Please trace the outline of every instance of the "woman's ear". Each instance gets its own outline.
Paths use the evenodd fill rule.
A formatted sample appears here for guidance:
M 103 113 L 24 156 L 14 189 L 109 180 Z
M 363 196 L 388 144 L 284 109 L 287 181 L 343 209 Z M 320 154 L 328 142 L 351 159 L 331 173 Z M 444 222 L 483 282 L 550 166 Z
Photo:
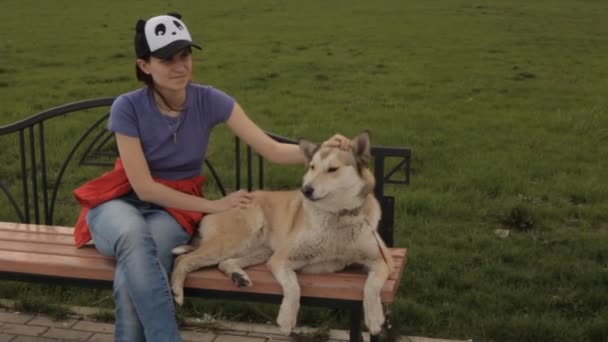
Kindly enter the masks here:
M 136 62 L 138 66 L 142 72 L 148 75 L 150 75 L 150 72 L 148 66 L 148 62 L 143 59 L 137 59 Z

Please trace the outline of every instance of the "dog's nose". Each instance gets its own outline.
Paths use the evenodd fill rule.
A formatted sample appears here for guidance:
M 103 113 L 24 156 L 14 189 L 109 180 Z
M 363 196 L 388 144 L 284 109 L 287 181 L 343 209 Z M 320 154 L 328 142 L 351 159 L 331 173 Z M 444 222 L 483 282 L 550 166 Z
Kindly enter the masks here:
M 301 188 L 301 192 L 303 193 L 306 198 L 311 198 L 314 192 L 314 188 L 313 187 L 309 185 L 306 185 Z

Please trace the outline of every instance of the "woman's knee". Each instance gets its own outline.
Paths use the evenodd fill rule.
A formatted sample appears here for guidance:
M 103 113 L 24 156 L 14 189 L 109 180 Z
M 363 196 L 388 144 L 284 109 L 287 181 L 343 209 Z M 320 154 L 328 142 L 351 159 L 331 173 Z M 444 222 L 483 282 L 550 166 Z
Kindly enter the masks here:
M 143 217 L 136 208 L 122 200 L 118 199 L 106 202 L 90 210 L 87 216 L 87 220 L 94 244 L 103 254 L 118 255 L 118 249 L 129 249 L 145 240 L 145 236 L 147 232 L 146 223 Z

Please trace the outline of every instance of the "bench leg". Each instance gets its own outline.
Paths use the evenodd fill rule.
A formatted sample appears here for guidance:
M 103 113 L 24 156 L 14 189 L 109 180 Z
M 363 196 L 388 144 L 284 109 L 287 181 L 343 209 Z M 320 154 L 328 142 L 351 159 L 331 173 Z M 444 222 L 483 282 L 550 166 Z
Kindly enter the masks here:
M 359 303 L 352 306 L 350 312 L 350 337 L 349 342 L 363 342 L 362 333 L 362 324 L 363 312 L 362 303 Z

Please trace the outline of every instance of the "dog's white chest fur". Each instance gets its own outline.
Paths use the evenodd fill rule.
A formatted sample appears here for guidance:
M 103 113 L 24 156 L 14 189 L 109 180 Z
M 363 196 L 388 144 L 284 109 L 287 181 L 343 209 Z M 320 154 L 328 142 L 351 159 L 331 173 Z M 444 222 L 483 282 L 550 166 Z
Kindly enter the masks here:
M 373 238 L 373 231 L 376 227 L 371 225 L 368 219 L 359 213 L 342 215 L 334 213 L 320 212 L 312 210 L 308 218 L 310 221 L 309 228 L 300 232 L 295 238 L 297 248 L 293 249 L 289 256 L 290 259 L 296 261 L 306 261 L 307 265 L 329 262 L 335 263 L 335 269 L 337 270 L 349 265 L 355 260 L 361 260 L 365 259 L 365 253 L 360 249 L 361 239 L 366 239 Z M 309 266 L 307 272 L 316 273 Z M 317 272 L 326 272 L 329 270 L 323 269 Z

